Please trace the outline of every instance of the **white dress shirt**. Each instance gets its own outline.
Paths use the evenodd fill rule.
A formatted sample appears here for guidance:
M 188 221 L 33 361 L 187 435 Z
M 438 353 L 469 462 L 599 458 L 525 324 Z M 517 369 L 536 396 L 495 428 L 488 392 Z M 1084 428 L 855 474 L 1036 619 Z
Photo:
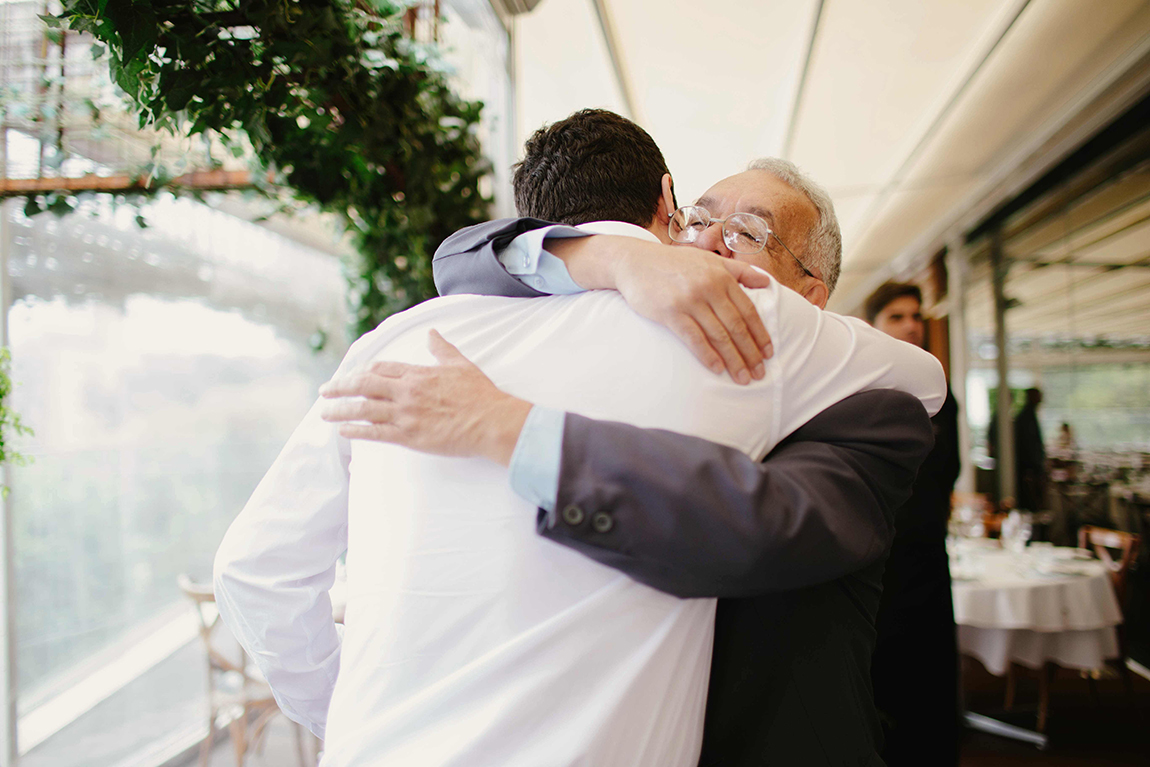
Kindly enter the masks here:
M 680 600 L 645 586 L 535 534 L 535 505 L 512 492 L 506 470 L 485 460 L 440 458 L 378 443 L 345 440 L 317 414 L 312 408 L 228 532 L 216 558 L 215 584 L 220 613 L 263 671 L 285 713 L 326 738 L 324 765 L 385 765 L 690 767 L 699 758 L 713 627 L 714 600 Z M 382 359 L 433 365 L 426 333 L 437 328 L 502 389 L 547 408 L 675 431 L 727 444 L 759 460 L 781 439 L 825 407 L 866 388 L 900 388 L 917 395 L 934 411 L 946 393 L 940 365 L 920 349 L 816 309 L 796 294 L 777 285 L 750 292 L 778 349 L 764 379 L 742 387 L 703 368 L 669 331 L 637 316 L 613 291 L 534 299 L 459 296 L 432 300 L 390 319 L 354 344 L 340 369 Z M 346 547 L 348 600 L 342 648 L 328 597 L 336 560 Z

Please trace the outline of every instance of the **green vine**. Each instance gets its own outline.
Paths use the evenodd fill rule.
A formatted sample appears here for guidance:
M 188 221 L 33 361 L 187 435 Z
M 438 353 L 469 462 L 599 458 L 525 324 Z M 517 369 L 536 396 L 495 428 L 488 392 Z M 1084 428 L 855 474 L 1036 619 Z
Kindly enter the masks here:
M 404 33 L 404 5 L 386 0 L 64 0 L 60 15 L 43 17 L 48 24 L 90 33 L 108 49 L 111 76 L 139 112 L 140 127 L 150 126 L 187 136 L 216 131 L 230 147 L 248 147 L 261 168 L 252 178 L 263 178 L 269 171 L 299 199 L 342 217 L 359 255 L 346 269 L 356 335 L 371 329 L 390 314 L 435 295 L 430 258 L 439 242 L 453 231 L 486 218 L 488 203 L 478 184 L 490 167 L 481 154 L 476 132 L 482 104 L 462 100 L 452 92 L 430 46 L 414 42 Z
M 34 432 L 22 423 L 19 415 L 8 407 L 8 399 L 13 386 L 10 376 L 11 356 L 8 347 L 0 347 L 0 464 L 9 463 L 20 465 L 26 464 L 31 460 L 11 447 L 10 442 L 13 437 L 20 435 L 30 435 Z M 6 497 L 9 489 L 5 486 L 0 486 L 0 493 Z

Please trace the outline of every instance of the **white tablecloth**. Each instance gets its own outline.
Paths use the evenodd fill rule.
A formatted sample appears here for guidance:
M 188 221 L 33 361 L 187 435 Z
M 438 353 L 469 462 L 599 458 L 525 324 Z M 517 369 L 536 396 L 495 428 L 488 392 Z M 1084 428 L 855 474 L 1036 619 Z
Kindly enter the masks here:
M 1098 668 L 1106 658 L 1115 657 L 1118 650 L 1115 626 L 1122 621 L 1121 612 L 1102 562 L 1076 562 L 1067 566 L 1081 568 L 1081 574 L 1043 574 L 1035 571 L 1036 554 L 968 549 L 952 559 L 954 609 L 959 631 L 959 650 L 980 660 L 991 673 L 1004 674 L 1011 661 L 1038 669 L 1048 660 L 1068 668 Z

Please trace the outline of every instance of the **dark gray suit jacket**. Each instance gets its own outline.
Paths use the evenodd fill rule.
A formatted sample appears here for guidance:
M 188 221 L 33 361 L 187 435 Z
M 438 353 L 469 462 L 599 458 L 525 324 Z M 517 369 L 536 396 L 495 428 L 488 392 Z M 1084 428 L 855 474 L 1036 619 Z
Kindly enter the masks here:
M 897 391 L 875 391 L 854 395 L 820 414 L 785 440 L 760 465 L 736 450 L 688 436 L 568 415 L 565 424 L 557 514 L 539 513 L 539 533 L 657 588 L 682 597 L 720 596 L 701 765 L 877 765 L 880 733 L 870 680 L 870 663 L 884 560 L 893 534 L 893 511 L 909 498 L 915 474 L 934 441 L 929 419 L 919 400 Z M 477 293 L 517 296 L 540 295 L 503 271 L 494 254 L 519 233 L 545 224 L 531 219 L 494 221 L 456 233 L 437 250 L 434 266 L 440 293 Z

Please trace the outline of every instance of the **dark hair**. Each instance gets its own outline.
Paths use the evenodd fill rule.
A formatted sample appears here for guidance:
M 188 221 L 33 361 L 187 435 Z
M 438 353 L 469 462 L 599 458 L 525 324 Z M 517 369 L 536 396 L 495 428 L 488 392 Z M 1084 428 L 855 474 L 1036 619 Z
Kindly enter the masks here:
M 526 141 L 524 158 L 514 166 L 513 186 L 518 215 L 573 225 L 599 220 L 618 220 L 647 228 L 655 215 L 661 193 L 661 179 L 668 171 L 663 155 L 649 134 L 632 121 L 607 110 L 585 109 L 537 131 Z
M 875 290 L 865 302 L 865 313 L 867 321 L 873 324 L 877 315 L 883 311 L 887 306 L 898 298 L 907 297 L 913 297 L 921 306 L 922 302 L 922 293 L 919 287 L 911 283 L 904 283 L 888 281 Z

